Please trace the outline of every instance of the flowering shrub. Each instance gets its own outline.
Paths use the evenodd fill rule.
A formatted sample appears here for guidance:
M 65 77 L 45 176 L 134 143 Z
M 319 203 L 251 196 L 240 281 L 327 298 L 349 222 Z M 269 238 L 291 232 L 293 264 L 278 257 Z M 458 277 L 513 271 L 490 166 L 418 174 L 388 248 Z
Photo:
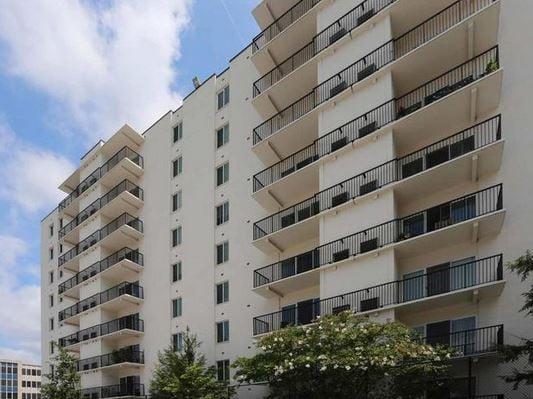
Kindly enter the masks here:
M 430 381 L 432 385 L 443 383 L 448 367 L 446 360 L 452 355 L 451 349 L 443 347 L 433 347 L 424 343 L 407 327 L 399 323 L 379 323 L 345 312 L 340 314 L 324 316 L 311 325 L 300 327 L 289 327 L 262 337 L 257 344 L 259 352 L 251 358 L 240 358 L 233 364 L 237 369 L 236 378 L 242 382 L 268 382 L 271 389 L 271 398 L 382 398 L 386 397 L 417 398 L 424 394 Z

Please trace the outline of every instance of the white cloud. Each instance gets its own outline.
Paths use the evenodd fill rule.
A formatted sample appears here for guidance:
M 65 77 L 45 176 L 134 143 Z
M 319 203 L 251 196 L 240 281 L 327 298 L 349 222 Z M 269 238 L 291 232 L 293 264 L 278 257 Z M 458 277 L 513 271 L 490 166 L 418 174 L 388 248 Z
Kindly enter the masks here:
M 0 235 L 0 275 L 0 321 L 0 340 L 10 346 L 0 346 L 0 357 L 14 357 L 22 360 L 37 361 L 40 357 L 40 287 L 36 285 L 21 284 L 18 278 L 18 272 L 20 268 L 21 259 L 28 249 L 27 244 L 20 238 L 7 235 Z
M 60 184 L 74 168 L 73 164 L 65 158 L 50 152 L 33 148 L 25 143 L 18 141 L 12 147 L 11 151 L 2 153 L 3 165 L 0 171 L 0 179 L 3 183 L 0 187 L 0 197 L 26 211 L 33 212 L 41 210 L 50 210 L 66 195 L 57 189 Z
M 126 121 L 142 131 L 165 111 L 178 105 L 181 96 L 171 89 L 177 72 L 173 69 L 173 63 L 180 55 L 180 33 L 188 26 L 191 0 L 113 0 L 103 3 L 80 0 L 37 0 L 30 2 L 15 0 L 3 0 L 0 9 L 0 38 L 8 50 L 4 66 L 8 72 L 25 80 L 33 86 L 43 91 L 56 100 L 61 112 L 53 117 L 71 127 L 80 128 L 90 138 L 107 137 Z

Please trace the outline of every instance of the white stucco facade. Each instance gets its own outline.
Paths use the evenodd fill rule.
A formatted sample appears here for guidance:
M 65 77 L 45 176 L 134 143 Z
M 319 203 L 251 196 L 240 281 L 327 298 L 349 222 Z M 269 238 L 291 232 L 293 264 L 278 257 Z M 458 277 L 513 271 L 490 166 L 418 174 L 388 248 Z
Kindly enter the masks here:
M 532 189 L 530 151 L 533 139 L 527 132 L 533 120 L 527 99 L 533 85 L 530 63 L 533 53 L 525 44 L 533 5 L 526 0 L 368 0 L 361 3 L 347 0 L 261 0 L 253 13 L 263 33 L 230 61 L 228 69 L 207 79 L 174 111 L 167 112 L 142 134 L 126 125 L 84 155 L 77 170 L 60 186 L 69 196 L 41 222 L 43 364 L 46 369 L 52 356 L 50 341 L 58 341 L 80 358 L 81 384 L 89 398 L 146 395 L 157 354 L 188 327 L 198 335 L 208 362 L 223 371 L 224 361 L 253 354 L 255 338 L 288 325 L 310 323 L 315 316 L 347 309 L 380 321 L 398 320 L 422 333 L 430 341 L 460 346 L 463 353 L 456 366 L 456 379 L 471 378 L 450 395 L 461 395 L 468 386 L 472 394 L 517 396 L 497 376 L 502 374 L 493 352 L 493 345 L 531 334 L 532 324 L 519 312 L 525 287 L 504 266 L 529 248 L 533 215 L 529 199 Z M 240 387 L 238 398 L 264 397 L 264 387 Z M 217 206 L 229 203 L 229 218 L 217 222 Z

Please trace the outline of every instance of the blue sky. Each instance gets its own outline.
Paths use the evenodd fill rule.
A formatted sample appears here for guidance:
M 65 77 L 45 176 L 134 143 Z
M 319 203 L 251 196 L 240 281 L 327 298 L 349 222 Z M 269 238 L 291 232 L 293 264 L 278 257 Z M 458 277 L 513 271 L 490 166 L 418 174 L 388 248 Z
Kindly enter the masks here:
M 55 188 L 73 169 L 82 154 L 100 138 L 105 139 L 126 122 L 141 132 L 169 109 L 175 109 L 192 88 L 192 77 L 197 76 L 203 79 L 226 68 L 230 59 L 250 42 L 258 29 L 250 13 L 258 0 L 107 0 L 35 0 L 31 4 L 17 0 L 5 0 L 0 8 L 0 154 L 3 166 L 0 170 L 0 316 L 0 357 L 14 357 L 40 361 L 39 246 L 40 221 L 64 195 Z

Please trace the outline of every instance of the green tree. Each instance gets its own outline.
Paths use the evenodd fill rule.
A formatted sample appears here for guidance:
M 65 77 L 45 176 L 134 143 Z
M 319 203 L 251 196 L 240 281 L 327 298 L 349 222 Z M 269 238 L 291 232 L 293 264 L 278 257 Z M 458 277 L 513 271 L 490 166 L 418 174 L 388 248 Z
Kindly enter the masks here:
M 59 347 L 58 353 L 53 362 L 54 372 L 46 375 L 47 382 L 42 385 L 41 390 L 42 397 L 46 399 L 80 399 L 80 378 L 77 372 L 77 359 L 69 353 L 63 348 Z
M 151 399 L 226 399 L 234 392 L 225 382 L 217 381 L 215 367 L 206 367 L 205 357 L 198 352 L 201 345 L 196 336 L 187 329 L 183 338 L 183 348 L 177 351 L 171 346 L 158 354 L 158 363 L 155 368 L 150 385 Z
M 510 363 L 515 363 L 521 359 L 526 358 L 528 362 L 528 366 L 524 369 L 519 369 L 515 367 L 510 375 L 504 377 L 505 381 L 513 384 L 515 390 L 519 388 L 520 384 L 533 385 L 533 340 L 530 338 L 522 338 L 520 344 L 512 345 L 506 345 L 502 346 L 501 351 L 505 362 Z M 508 269 L 517 274 L 523 282 L 529 278 L 530 274 L 533 274 L 533 254 L 528 250 L 524 255 L 507 264 Z M 533 283 L 527 291 L 522 294 L 525 299 L 525 303 L 520 310 L 530 317 L 533 317 Z
M 378 323 L 356 316 L 349 311 L 335 315 L 330 315 L 319 318 L 316 323 L 302 327 L 288 327 L 263 337 L 257 344 L 259 352 L 251 358 L 239 358 L 233 365 L 237 370 L 237 380 L 242 383 L 267 382 L 270 388 L 270 398 L 313 399 L 330 397 L 341 398 L 379 398 L 388 397 L 419 398 L 431 386 L 445 385 L 449 364 L 446 360 L 453 354 L 449 348 L 427 346 L 410 329 L 399 323 Z

